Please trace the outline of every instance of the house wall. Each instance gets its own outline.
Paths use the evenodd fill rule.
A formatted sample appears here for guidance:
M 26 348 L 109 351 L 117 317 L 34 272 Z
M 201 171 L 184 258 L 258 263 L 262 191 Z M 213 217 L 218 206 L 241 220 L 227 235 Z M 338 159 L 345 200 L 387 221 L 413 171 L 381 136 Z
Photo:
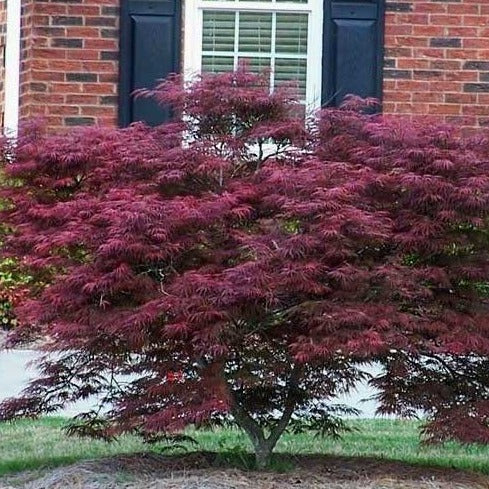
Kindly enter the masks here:
M 386 113 L 429 115 L 448 122 L 470 127 L 479 126 L 489 126 L 489 0 L 388 0 L 386 19 L 384 95 L 384 109 Z
M 489 126 L 489 0 L 387 0 L 385 48 L 384 112 L 391 114 L 401 114 L 411 116 L 428 115 L 443 121 L 457 123 L 468 127 Z M 52 128 L 80 125 L 102 124 L 115 125 L 117 121 L 118 42 L 119 0 L 84 0 L 60 1 L 23 0 L 24 8 L 22 37 L 21 116 L 44 116 Z
M 91 125 L 96 124 L 113 125 L 117 124 L 118 40 L 118 24 L 119 0 L 79 0 L 73 1 L 59 0 L 49 1 L 29 0 L 24 2 L 22 40 L 21 107 L 21 117 L 44 117 L 52 128 L 80 125 Z
M 21 36 L 20 55 L 20 77 L 19 82 L 20 86 L 19 95 L 19 115 L 21 119 L 30 117 L 31 113 L 32 99 L 34 94 L 31 90 L 31 68 L 35 61 L 33 55 L 33 17 L 35 0 L 22 0 L 21 11 Z

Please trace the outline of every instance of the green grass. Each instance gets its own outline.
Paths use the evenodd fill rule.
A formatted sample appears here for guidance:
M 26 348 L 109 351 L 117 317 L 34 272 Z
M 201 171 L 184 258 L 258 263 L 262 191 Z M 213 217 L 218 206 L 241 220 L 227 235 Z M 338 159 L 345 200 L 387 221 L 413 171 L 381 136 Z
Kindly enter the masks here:
M 285 435 L 279 443 L 276 451 L 283 453 L 306 454 L 326 454 L 342 456 L 376 457 L 422 465 L 448 467 L 475 471 L 489 474 L 489 447 L 477 446 L 463 446 L 453 443 L 437 447 L 428 447 L 418 444 L 418 423 L 409 421 L 381 420 L 361 420 L 350 422 L 358 431 L 346 434 L 340 441 L 316 438 L 311 434 Z M 117 442 L 109 444 L 99 441 L 66 437 L 62 430 L 67 420 L 59 418 L 47 418 L 37 421 L 23 421 L 0 425 L 0 475 L 24 470 L 63 465 L 83 460 L 120 454 L 162 449 L 157 447 L 150 448 L 134 437 L 125 437 Z M 241 432 L 234 430 L 216 430 L 218 431 L 194 432 L 190 433 L 200 445 L 189 449 L 219 452 L 224 463 L 247 465 L 249 458 L 245 455 L 251 448 L 247 439 Z M 274 468 L 281 470 L 287 469 L 283 462 L 277 462 Z
M 75 438 L 66 436 L 62 429 L 68 422 L 63 418 L 45 418 L 38 421 L 24 420 L 6 424 L 0 424 L 0 475 L 13 472 L 44 467 L 52 467 L 69 464 L 82 460 L 97 458 L 124 453 L 128 453 L 146 450 L 142 442 L 132 437 L 126 437 L 115 443 L 108 443 L 86 439 Z

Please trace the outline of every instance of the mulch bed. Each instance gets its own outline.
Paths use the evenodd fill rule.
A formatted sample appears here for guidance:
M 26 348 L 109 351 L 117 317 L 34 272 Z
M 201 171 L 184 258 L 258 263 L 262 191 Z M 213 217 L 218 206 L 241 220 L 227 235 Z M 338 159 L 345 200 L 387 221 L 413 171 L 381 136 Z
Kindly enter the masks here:
M 285 473 L 243 471 L 222 467 L 215 453 L 195 453 L 184 456 L 173 457 L 150 454 L 129 455 L 86 462 L 50 470 L 19 474 L 0 479 L 0 488 L 49 489 L 324 489 L 489 489 L 489 478 L 456 470 L 421 467 L 375 459 L 316 456 L 289 457 L 296 468 Z

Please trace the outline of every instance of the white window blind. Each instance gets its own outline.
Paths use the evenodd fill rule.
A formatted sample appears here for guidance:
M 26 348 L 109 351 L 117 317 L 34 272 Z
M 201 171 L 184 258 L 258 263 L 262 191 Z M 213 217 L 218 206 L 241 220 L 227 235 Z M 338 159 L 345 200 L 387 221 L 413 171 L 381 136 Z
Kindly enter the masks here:
M 299 97 L 312 108 L 318 108 L 320 99 L 321 61 L 321 31 L 322 21 L 321 0 L 186 0 L 185 49 L 186 70 L 196 72 L 223 72 L 235 69 L 244 60 L 252 71 L 261 71 L 267 68 L 270 72 L 270 85 L 272 89 L 285 82 L 293 82 L 297 84 Z

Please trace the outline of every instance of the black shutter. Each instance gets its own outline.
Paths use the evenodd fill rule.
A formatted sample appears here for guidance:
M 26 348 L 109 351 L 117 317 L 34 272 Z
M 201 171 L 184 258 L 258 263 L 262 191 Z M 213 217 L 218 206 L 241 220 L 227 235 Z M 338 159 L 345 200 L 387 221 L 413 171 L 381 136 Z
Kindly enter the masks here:
M 123 127 L 135 121 L 144 121 L 151 125 L 156 125 L 169 119 L 170 114 L 168 109 L 161 108 L 152 100 L 141 98 L 135 99 L 132 95 L 133 91 L 139 88 L 152 88 L 158 79 L 165 78 L 168 74 L 179 71 L 180 67 L 181 5 L 179 0 L 121 0 L 121 37 L 119 122 Z
M 324 0 L 323 72 L 322 105 L 338 106 L 347 94 L 353 94 L 365 97 L 375 97 L 381 100 L 382 92 L 384 10 L 384 0 L 351 0 L 347 1 L 329 0 Z

